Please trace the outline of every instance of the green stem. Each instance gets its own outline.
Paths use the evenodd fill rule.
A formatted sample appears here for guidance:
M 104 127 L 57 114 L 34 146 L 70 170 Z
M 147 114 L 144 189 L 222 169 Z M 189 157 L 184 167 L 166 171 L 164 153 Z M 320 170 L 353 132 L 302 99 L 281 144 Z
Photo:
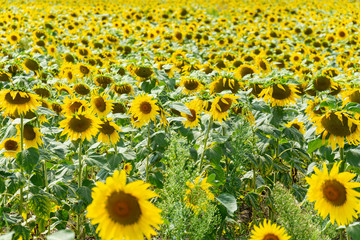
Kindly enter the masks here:
M 147 146 L 149 153 L 147 155 L 146 170 L 146 174 L 145 179 L 146 177 L 146 182 L 148 182 L 148 178 L 149 164 L 149 157 L 151 153 L 150 140 L 151 142 L 150 133 L 150 122 L 148 125 L 148 135 Z
M 79 164 L 78 179 L 78 187 L 79 189 L 82 185 L 82 142 L 80 138 L 78 153 Z M 79 238 L 79 239 L 83 239 L 82 236 L 82 216 L 80 212 L 77 217 L 77 231 Z
M 342 172 L 345 170 L 345 165 L 346 165 L 345 161 L 344 150 L 343 148 L 340 148 L 340 160 L 341 162 L 339 171 Z
M 201 173 L 203 165 L 203 161 L 205 153 L 207 147 L 207 143 L 209 135 L 210 130 L 213 122 L 213 118 L 211 117 L 209 121 L 208 127 L 206 133 L 206 137 L 205 135 L 203 150 L 200 160 L 199 173 Z
M 22 113 L 20 116 L 21 121 L 20 122 L 20 140 L 21 154 L 22 154 L 24 149 L 23 144 L 23 138 L 24 138 L 23 134 L 24 130 L 24 126 L 23 121 L 24 123 L 24 117 Z M 23 186 L 20 187 L 19 206 L 19 211 L 20 215 L 22 215 L 23 209 Z M 24 169 L 20 168 L 22 177 L 24 175 L 23 170 Z
M 47 162 L 45 158 L 44 160 L 43 166 L 44 176 L 44 181 L 46 192 L 48 192 L 48 186 L 47 171 Z

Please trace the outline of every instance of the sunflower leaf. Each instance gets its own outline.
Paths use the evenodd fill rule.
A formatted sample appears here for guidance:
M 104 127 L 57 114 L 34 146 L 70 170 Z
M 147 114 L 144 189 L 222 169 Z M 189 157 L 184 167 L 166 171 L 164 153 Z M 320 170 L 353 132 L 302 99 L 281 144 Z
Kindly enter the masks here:
M 351 224 L 347 227 L 346 226 L 346 231 L 349 235 L 351 238 L 352 239 L 360 239 L 360 222 L 355 222 Z
M 46 195 L 36 194 L 30 198 L 29 203 L 28 205 L 30 210 L 38 217 L 44 219 L 48 219 L 50 215 L 51 207 L 51 203 Z
M 223 193 L 217 197 L 216 198 L 227 210 L 229 214 L 230 215 L 232 216 L 237 209 L 237 205 L 236 198 L 232 195 L 228 193 Z
M 30 174 L 38 163 L 39 163 L 39 153 L 38 149 L 31 147 L 33 148 L 26 149 L 22 152 L 18 153 L 16 157 L 16 161 L 20 167 Z
M 174 109 L 182 113 L 184 113 L 188 115 L 192 115 L 189 109 L 184 103 L 178 102 L 172 102 L 174 103 L 170 103 L 169 106 L 169 107 Z
M 359 162 L 360 156 L 360 150 L 358 149 L 350 149 L 350 150 L 346 152 L 346 156 L 345 158 L 347 163 L 348 163 L 352 166 L 356 167 L 360 167 L 360 160 Z

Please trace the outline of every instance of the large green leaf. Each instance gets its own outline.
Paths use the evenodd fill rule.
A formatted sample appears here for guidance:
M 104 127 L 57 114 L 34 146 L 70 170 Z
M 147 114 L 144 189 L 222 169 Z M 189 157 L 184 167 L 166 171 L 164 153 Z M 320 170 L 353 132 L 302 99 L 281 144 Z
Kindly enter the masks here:
M 192 115 L 188 107 L 185 107 L 187 106 L 183 103 L 179 102 L 173 102 L 169 104 L 169 107 L 174 109 L 182 113 L 189 114 L 187 115 Z
M 27 227 L 20 225 L 16 225 L 11 228 L 12 229 L 10 230 L 15 232 L 12 239 L 15 240 L 21 239 L 24 240 L 29 240 L 30 238 L 30 229 Z
M 309 154 L 320 148 L 323 144 L 322 143 L 322 139 L 318 138 L 314 140 L 313 140 L 308 143 L 308 149 L 307 151 Z
M 38 163 L 39 163 L 39 153 L 38 149 L 31 147 L 33 148 L 26 149 L 22 152 L 18 153 L 16 157 L 16 161 L 20 167 L 28 173 L 30 174 Z
M 39 194 L 34 194 L 30 199 L 28 204 L 30 211 L 31 211 L 38 217 L 44 219 L 48 219 L 50 215 L 51 209 L 51 202 L 49 198 L 47 196 Z
M 356 240 L 360 239 L 360 222 L 355 222 L 351 224 L 347 227 L 346 226 L 346 230 L 348 234 L 351 238 L 351 239 Z
M 232 195 L 228 193 L 223 193 L 217 197 L 216 198 L 227 210 L 229 214 L 229 215 L 233 215 L 234 213 L 237 209 L 237 205 L 236 198 Z
M 346 162 L 355 167 L 360 167 L 360 150 L 358 149 L 351 149 L 346 152 L 346 158 L 345 156 Z

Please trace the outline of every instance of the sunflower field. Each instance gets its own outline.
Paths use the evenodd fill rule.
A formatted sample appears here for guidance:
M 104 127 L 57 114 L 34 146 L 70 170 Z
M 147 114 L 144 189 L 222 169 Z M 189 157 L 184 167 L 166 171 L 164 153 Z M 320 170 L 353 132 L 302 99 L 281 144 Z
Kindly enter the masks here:
M 360 240 L 360 2 L 355 0 L 148 0 L 127 1 L 123 0 L 0 0 L 0 240 L 23 240 L 38 239 L 61 240 L 85 239 L 122 240 L 164 239 L 317 240 Z

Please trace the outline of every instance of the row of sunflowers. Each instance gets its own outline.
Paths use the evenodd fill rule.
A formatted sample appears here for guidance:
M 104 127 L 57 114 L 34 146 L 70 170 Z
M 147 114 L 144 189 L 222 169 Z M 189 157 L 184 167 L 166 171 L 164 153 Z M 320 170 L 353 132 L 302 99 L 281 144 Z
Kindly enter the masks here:
M 359 200 L 360 117 L 359 4 L 355 1 L 267 1 L 199 1 L 107 1 L 103 0 L 81 1 L 56 0 L 51 2 L 23 0 L 0 3 L 0 239 L 109 239 L 248 239 L 253 240 L 360 239 Z

